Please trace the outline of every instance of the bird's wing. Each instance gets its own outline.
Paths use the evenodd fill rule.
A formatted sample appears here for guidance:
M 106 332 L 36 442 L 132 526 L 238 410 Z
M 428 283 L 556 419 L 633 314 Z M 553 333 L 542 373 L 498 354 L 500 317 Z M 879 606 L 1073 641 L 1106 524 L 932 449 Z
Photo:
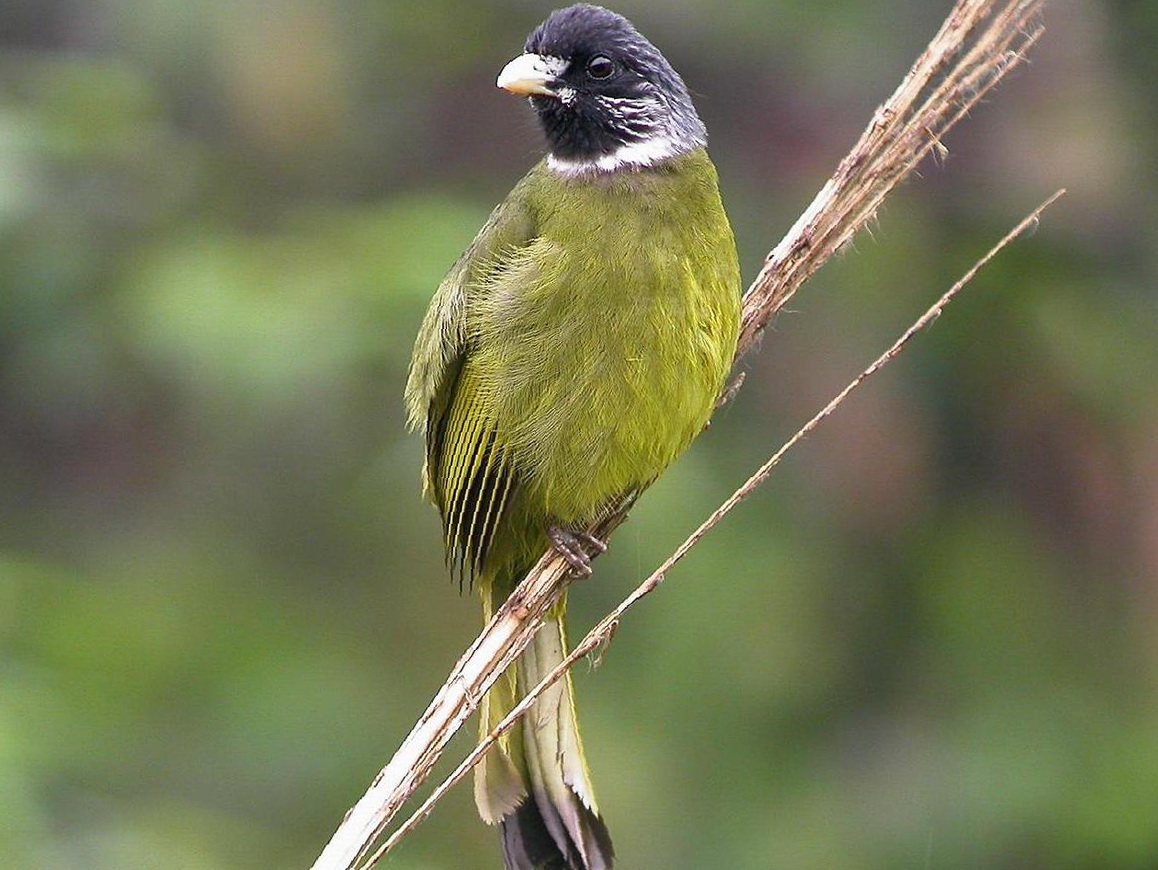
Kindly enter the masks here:
M 535 222 L 524 193 L 529 176 L 500 204 L 440 285 L 427 312 L 416 341 L 405 398 L 411 427 L 423 427 L 426 441 L 424 489 L 442 512 L 449 560 L 462 574 L 474 575 L 481 566 L 513 483 L 512 472 L 495 440 L 494 420 L 487 418 L 488 398 L 469 364 L 471 345 L 470 308 L 493 284 L 491 278 L 502 271 L 514 256 L 536 237 Z

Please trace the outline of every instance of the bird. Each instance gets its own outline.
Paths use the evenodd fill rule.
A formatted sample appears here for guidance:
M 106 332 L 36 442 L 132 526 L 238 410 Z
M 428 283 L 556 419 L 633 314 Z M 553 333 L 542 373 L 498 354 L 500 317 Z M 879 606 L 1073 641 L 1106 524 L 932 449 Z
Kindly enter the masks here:
M 589 531 L 595 523 L 648 487 L 707 425 L 733 362 L 740 317 L 740 273 L 734 236 L 721 199 L 716 169 L 706 150 L 706 131 L 682 79 L 663 55 L 626 18 L 601 6 L 578 4 L 554 11 L 529 34 L 521 54 L 502 67 L 496 86 L 528 100 L 546 140 L 547 153 L 511 190 L 437 288 L 416 338 L 405 394 L 409 423 L 425 435 L 424 492 L 441 513 L 448 566 L 478 590 L 487 620 L 544 552 L 553 547 L 582 575 L 605 545 Z M 483 821 L 499 827 L 506 870 L 609 870 L 615 861 L 612 841 L 594 796 L 569 674 L 538 698 L 521 723 L 495 743 L 475 770 L 475 803 Z M 527 649 L 480 701 L 480 734 L 487 735 L 517 701 L 566 655 L 565 593 Z

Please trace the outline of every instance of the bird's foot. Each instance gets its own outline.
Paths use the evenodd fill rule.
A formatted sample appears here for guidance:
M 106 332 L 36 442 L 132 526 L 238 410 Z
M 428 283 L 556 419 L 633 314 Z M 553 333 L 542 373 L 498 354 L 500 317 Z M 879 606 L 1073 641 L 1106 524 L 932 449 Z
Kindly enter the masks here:
M 575 574 L 581 577 L 589 577 L 592 573 L 591 560 L 607 550 L 607 544 L 587 531 L 570 531 L 557 526 L 553 526 L 548 529 L 548 535 L 554 548 L 567 562 Z

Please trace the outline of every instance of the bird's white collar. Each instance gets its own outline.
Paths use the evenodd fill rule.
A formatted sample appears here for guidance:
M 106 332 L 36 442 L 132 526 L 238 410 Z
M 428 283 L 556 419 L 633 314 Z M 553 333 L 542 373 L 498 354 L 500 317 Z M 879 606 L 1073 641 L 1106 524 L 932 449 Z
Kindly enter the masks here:
M 576 160 L 558 157 L 553 154 L 548 156 L 547 163 L 549 169 L 558 174 L 571 177 L 592 173 L 608 173 L 624 169 L 639 169 L 646 168 L 687 151 L 687 143 L 679 142 L 666 135 L 658 135 L 639 142 L 623 145 L 612 152 L 591 160 Z

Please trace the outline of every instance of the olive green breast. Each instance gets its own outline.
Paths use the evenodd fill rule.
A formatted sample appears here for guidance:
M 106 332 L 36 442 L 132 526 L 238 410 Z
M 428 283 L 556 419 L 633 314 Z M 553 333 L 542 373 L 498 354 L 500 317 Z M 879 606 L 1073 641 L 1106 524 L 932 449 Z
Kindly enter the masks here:
M 661 169 L 579 178 L 559 177 L 540 163 L 522 188 L 536 231 L 531 244 L 499 255 L 502 267 L 489 272 L 466 317 L 473 351 L 468 365 L 487 396 L 488 414 L 496 428 L 496 443 L 507 451 L 521 481 L 523 510 L 564 523 L 595 517 L 611 499 L 650 482 L 685 448 L 706 423 L 731 364 L 738 330 L 740 278 L 733 236 L 720 200 L 714 167 L 702 149 L 669 162 Z

